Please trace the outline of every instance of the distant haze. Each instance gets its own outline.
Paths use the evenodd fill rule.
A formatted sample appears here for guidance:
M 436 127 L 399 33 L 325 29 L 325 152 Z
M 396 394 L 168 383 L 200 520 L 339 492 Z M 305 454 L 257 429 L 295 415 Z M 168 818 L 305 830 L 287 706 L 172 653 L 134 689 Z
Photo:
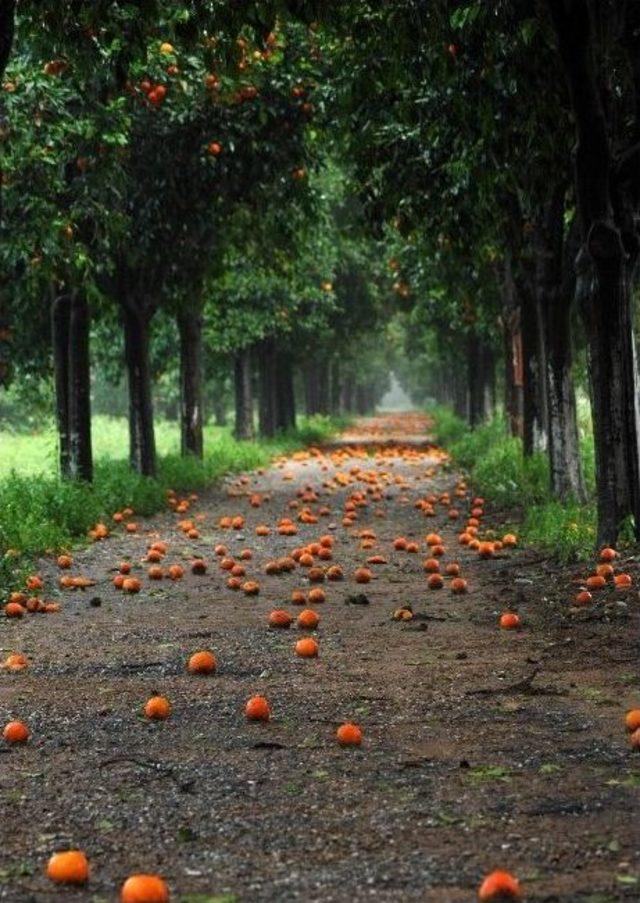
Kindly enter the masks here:
M 409 411 L 415 408 L 411 400 L 399 383 L 395 374 L 391 373 L 390 378 L 391 382 L 391 386 L 388 392 L 384 395 L 379 404 L 377 409 L 381 411 Z

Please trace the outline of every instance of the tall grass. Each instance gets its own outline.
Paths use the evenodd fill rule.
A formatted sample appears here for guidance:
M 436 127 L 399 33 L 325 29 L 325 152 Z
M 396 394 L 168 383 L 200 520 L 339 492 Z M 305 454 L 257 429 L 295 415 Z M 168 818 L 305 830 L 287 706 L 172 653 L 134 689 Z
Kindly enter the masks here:
M 158 431 L 160 455 L 158 477 L 154 480 L 132 472 L 122 454 L 126 447 L 126 422 L 117 419 L 100 417 L 94 423 L 95 444 L 99 454 L 95 467 L 94 482 L 90 485 L 62 481 L 55 475 L 50 445 L 51 435 L 38 435 L 32 445 L 25 445 L 25 437 L 0 432 L 0 446 L 18 466 L 0 476 L 0 593 L 14 585 L 24 571 L 45 551 L 69 548 L 82 539 L 96 522 L 127 506 L 144 516 L 152 514 L 164 505 L 166 489 L 173 488 L 177 491 L 202 490 L 226 473 L 243 471 L 267 465 L 275 456 L 288 453 L 307 445 L 321 444 L 331 438 L 343 424 L 328 417 L 301 418 L 299 428 L 274 439 L 251 442 L 237 442 L 227 428 L 208 428 L 205 460 L 179 456 L 176 452 L 179 437 L 175 425 L 163 424 Z M 105 448 L 113 452 L 113 458 L 105 453 Z M 16 447 L 25 453 L 17 454 Z
M 429 412 L 434 417 L 436 438 L 450 453 L 455 464 L 468 473 L 475 492 L 486 497 L 494 508 L 505 509 L 505 518 L 517 524 L 522 541 L 545 549 L 560 560 L 567 561 L 588 558 L 593 552 L 595 533 L 594 472 L 593 439 L 589 422 L 581 420 L 581 457 L 590 501 L 586 505 L 571 501 L 560 503 L 551 496 L 547 454 L 536 453 L 530 457 L 523 456 L 521 440 L 509 435 L 504 419 L 500 416 L 473 430 L 448 409 L 439 407 Z

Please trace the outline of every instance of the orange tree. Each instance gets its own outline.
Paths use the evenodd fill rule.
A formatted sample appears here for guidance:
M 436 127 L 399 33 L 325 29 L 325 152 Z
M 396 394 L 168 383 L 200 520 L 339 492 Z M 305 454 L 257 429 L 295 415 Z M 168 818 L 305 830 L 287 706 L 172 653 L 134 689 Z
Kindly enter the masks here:
M 117 301 L 123 320 L 130 400 L 131 461 L 134 467 L 150 475 L 156 470 L 149 370 L 149 327 L 154 311 L 164 302 L 177 312 L 183 348 L 183 449 L 202 453 L 198 362 L 200 287 L 223 244 L 225 221 L 238 203 L 256 207 L 270 184 L 281 202 L 305 180 L 302 134 L 312 111 L 309 104 L 298 103 L 295 67 L 299 61 L 306 78 L 312 70 L 296 36 L 285 42 L 271 30 L 237 36 L 242 21 L 222 13 L 218 29 L 218 5 L 182 5 L 159 17 L 156 3 L 141 11 L 132 4 L 115 4 L 102 21 L 91 4 L 78 4 L 64 21 L 40 20 L 40 11 L 25 3 L 20 24 L 15 78 L 8 91 L 15 130 L 27 143 L 32 137 L 29 122 L 56 134 L 45 141 L 38 159 L 20 154 L 18 141 L 9 182 L 17 212 L 20 188 L 37 173 L 32 221 L 25 221 L 28 249 L 18 239 L 5 243 L 10 265 L 4 271 L 25 272 L 25 260 L 38 262 L 40 281 L 21 279 L 21 289 L 37 302 L 44 288 L 55 297 L 53 318 L 59 393 L 70 400 L 58 408 L 80 408 L 81 431 L 66 422 L 60 436 L 73 435 L 71 465 L 62 472 L 91 478 L 88 390 L 88 292 L 98 310 L 107 298 Z M 31 40 L 39 25 L 61 53 L 43 64 L 38 40 Z M 37 80 L 48 79 L 50 91 L 38 109 L 33 108 L 34 86 L 48 92 Z M 64 239 L 62 249 L 53 246 L 51 236 Z M 98 58 L 108 63 L 94 74 Z M 19 294 L 11 290 L 14 307 Z

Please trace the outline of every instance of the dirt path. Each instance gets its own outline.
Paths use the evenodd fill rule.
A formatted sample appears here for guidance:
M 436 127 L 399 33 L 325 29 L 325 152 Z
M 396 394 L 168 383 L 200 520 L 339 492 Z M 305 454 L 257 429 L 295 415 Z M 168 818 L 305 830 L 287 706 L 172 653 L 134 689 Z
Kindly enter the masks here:
M 159 872 L 169 880 L 175 900 L 294 901 L 472 901 L 481 875 L 499 866 L 511 869 L 524 881 L 527 901 L 640 901 L 639 758 L 629 751 L 623 724 L 624 709 L 640 702 L 638 671 L 638 597 L 635 591 L 573 614 L 567 609 L 577 571 L 561 571 L 529 550 L 514 550 L 485 562 L 460 545 L 444 504 L 431 519 L 413 505 L 418 498 L 453 490 L 457 479 L 436 452 L 414 448 L 403 455 L 389 447 L 375 458 L 304 454 L 243 481 L 235 477 L 200 499 L 188 516 L 201 515 L 199 540 L 186 539 L 171 512 L 142 523 L 140 535 L 115 535 L 76 556 L 73 572 L 94 577 L 99 585 L 85 593 L 64 593 L 60 614 L 1 621 L 0 654 L 24 651 L 32 666 L 19 674 L 0 673 L 0 716 L 28 721 L 33 737 L 27 745 L 0 748 L 0 901 L 114 901 L 124 876 L 135 871 Z M 278 577 L 264 574 L 264 564 L 329 532 L 335 537 L 332 563 L 344 567 L 345 581 L 324 583 L 328 601 L 315 607 L 320 615 L 318 660 L 302 660 L 292 654 L 298 630 L 268 630 L 266 617 L 275 606 L 300 611 L 288 602 L 292 589 L 309 589 L 304 567 Z M 459 561 L 471 591 L 465 596 L 427 589 L 423 565 L 426 534 L 437 529 L 444 540 L 446 562 Z M 85 849 L 94 870 L 89 887 L 74 892 L 51 887 L 41 870 L 51 852 L 72 845 Z M 262 585 L 256 598 L 229 590 L 212 549 L 219 542 L 254 551 L 246 573 Z M 297 514 L 288 504 L 308 485 L 319 497 L 309 508 L 331 507 L 317 524 L 300 524 L 297 536 L 255 536 L 255 526 Z M 360 424 L 351 440 L 385 442 L 424 435 L 425 422 L 407 414 Z M 164 565 L 181 561 L 188 571 L 183 581 L 150 582 L 140 562 L 151 539 L 170 542 Z M 114 568 L 123 557 L 135 562 L 145 585 L 138 596 L 125 597 L 111 586 Z M 270 724 L 247 723 L 242 715 L 246 699 L 255 692 L 267 695 L 275 713 Z M 198 678 L 184 671 L 190 652 L 212 648 L 220 664 L 215 676 Z M 143 703 L 156 691 L 169 696 L 174 712 L 167 722 L 151 723 L 140 716 Z M 369 486 L 383 498 L 359 509 L 354 526 L 342 527 L 344 500 Z M 365 733 L 361 749 L 341 749 L 334 732 L 344 718 L 358 722 Z M 353 572 L 373 553 L 389 559 L 366 587 L 354 583 Z M 522 631 L 499 631 L 497 615 L 512 605 L 524 621 Z M 245 515 L 242 534 L 218 528 L 221 515 Z M 421 617 L 408 622 L 392 621 L 391 612 L 405 602 Z M 188 564 L 196 552 L 210 563 L 206 576 L 191 575 Z M 419 555 L 392 549 L 397 535 L 419 542 Z M 55 562 L 42 563 L 47 588 L 58 584 Z M 361 549 L 360 531 L 376 531 L 374 549 Z M 265 493 L 262 508 L 249 507 L 248 493 Z M 368 605 L 347 604 L 347 596 L 366 592 Z M 488 499 L 483 527 L 491 528 L 491 505 Z M 469 498 L 459 502 L 461 517 L 469 514 Z

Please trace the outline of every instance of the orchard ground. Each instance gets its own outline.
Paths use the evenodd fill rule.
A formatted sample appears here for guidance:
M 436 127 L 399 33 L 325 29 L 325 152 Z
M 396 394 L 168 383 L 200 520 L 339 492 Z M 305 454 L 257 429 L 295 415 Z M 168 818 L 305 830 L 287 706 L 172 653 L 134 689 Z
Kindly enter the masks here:
M 72 571 L 97 581 L 87 592 L 58 591 L 59 571 L 51 558 L 39 563 L 48 598 L 61 595 L 61 612 L 1 621 L 0 656 L 22 651 L 32 663 L 27 671 L 0 676 L 0 713 L 27 722 L 33 736 L 26 745 L 2 748 L 3 843 L 0 849 L 0 901 L 111 901 L 130 872 L 158 872 L 166 877 L 178 901 L 416 901 L 464 903 L 472 899 L 483 874 L 502 867 L 520 876 L 527 901 L 602 903 L 639 899 L 640 871 L 636 822 L 640 765 L 625 736 L 624 712 L 640 703 L 637 663 L 638 593 L 603 590 L 589 608 L 570 607 L 589 566 L 564 567 L 526 547 L 503 551 L 488 561 L 458 544 L 459 523 L 448 520 L 446 505 L 428 519 L 413 503 L 431 493 L 453 492 L 460 477 L 439 450 L 423 443 L 427 420 L 408 414 L 362 421 L 349 430 L 349 445 L 291 457 L 203 492 L 187 517 L 202 515 L 199 540 L 186 539 L 172 511 L 139 520 L 140 532 L 130 535 L 115 529 L 109 538 L 75 554 Z M 318 659 L 298 659 L 293 650 L 298 630 L 269 630 L 266 619 L 273 608 L 301 611 L 289 602 L 292 589 L 310 589 L 303 569 L 267 577 L 264 564 L 329 533 L 335 537 L 332 563 L 344 568 L 344 582 L 324 582 L 327 601 L 314 607 L 320 616 Z M 69 891 L 50 885 L 42 869 L 53 850 L 79 846 L 91 858 L 92 878 L 85 889 Z M 442 565 L 458 560 L 470 589 L 465 596 L 427 588 L 425 535 L 439 532 L 446 550 Z M 253 550 L 246 576 L 261 583 L 258 597 L 230 590 L 212 548 L 223 541 L 235 557 L 243 547 Z M 288 504 L 309 485 L 332 512 L 287 538 L 274 530 L 279 518 L 297 515 Z M 149 544 L 163 538 L 170 546 L 163 565 L 184 564 L 184 579 L 149 582 L 142 562 Z M 364 471 L 375 474 L 384 498 L 362 509 L 352 527 L 342 526 L 344 503 L 355 489 L 365 491 Z M 111 583 L 121 560 L 129 560 L 144 586 L 138 596 L 123 596 Z M 256 692 L 268 696 L 274 712 L 269 724 L 248 723 L 243 716 L 245 701 Z M 212 649 L 219 667 L 211 677 L 189 676 L 184 667 L 191 652 Z M 155 692 L 168 696 L 174 711 L 165 723 L 147 722 L 141 707 Z M 334 734 L 344 719 L 357 722 L 365 733 L 361 748 L 340 748 Z M 354 571 L 378 553 L 386 559 L 366 586 L 354 583 Z M 521 615 L 521 630 L 500 631 L 498 616 L 509 608 Z M 220 517 L 239 513 L 247 520 L 241 532 L 219 528 Z M 503 532 L 487 497 L 482 529 Z M 418 555 L 393 549 L 398 535 L 419 543 Z M 415 617 L 407 622 L 391 620 L 395 608 L 410 604 Z M 194 554 L 209 561 L 207 575 L 190 573 Z M 360 533 L 368 528 L 377 534 L 373 549 L 362 549 Z M 639 568 L 633 558 L 618 563 L 637 581 Z M 263 506 L 252 509 L 247 499 L 255 492 L 264 494 Z M 255 536 L 261 522 L 273 528 L 270 536 Z M 463 520 L 473 494 L 458 503 Z M 411 452 L 397 453 L 410 436 Z

